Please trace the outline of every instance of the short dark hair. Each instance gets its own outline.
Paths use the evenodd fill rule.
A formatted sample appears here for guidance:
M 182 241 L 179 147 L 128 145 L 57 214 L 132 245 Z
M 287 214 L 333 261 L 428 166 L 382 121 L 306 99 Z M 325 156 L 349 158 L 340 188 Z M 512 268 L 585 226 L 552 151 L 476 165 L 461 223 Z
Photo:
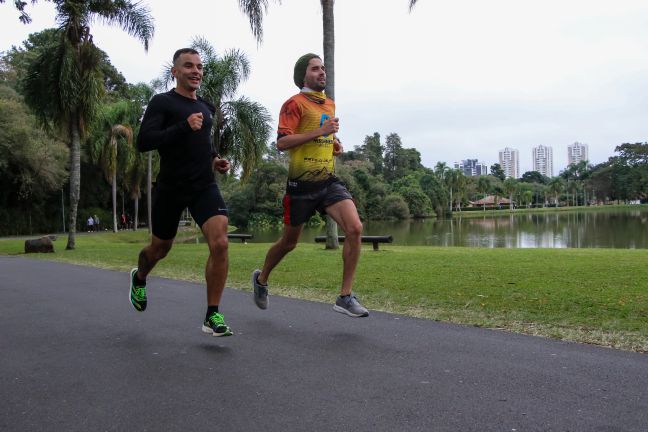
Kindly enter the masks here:
M 181 48 L 176 51 L 173 56 L 173 63 L 174 65 L 176 61 L 180 55 L 185 54 L 198 54 L 200 53 L 196 50 L 192 48 Z

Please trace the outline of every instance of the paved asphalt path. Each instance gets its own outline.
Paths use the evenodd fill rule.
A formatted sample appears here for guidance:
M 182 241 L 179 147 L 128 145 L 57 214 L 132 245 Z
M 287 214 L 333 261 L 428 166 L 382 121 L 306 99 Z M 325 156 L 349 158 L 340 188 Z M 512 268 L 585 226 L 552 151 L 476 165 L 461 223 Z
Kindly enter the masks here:
M 149 277 L 149 308 L 143 313 L 136 312 L 128 302 L 127 268 L 119 272 L 13 257 L 0 257 L 0 431 L 479 431 L 648 431 L 648 355 L 372 312 L 368 319 L 352 319 L 332 311 L 332 305 L 271 296 L 268 311 L 257 310 L 248 291 L 225 290 L 222 309 L 236 336 L 216 339 L 199 331 L 205 310 L 205 288 L 199 284 Z

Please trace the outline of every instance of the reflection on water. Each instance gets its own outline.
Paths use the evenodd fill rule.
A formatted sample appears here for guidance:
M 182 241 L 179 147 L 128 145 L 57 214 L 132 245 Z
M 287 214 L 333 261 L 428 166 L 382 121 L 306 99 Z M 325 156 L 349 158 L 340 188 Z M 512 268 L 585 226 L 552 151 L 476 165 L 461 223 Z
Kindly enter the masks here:
M 457 246 L 496 248 L 648 248 L 648 208 L 642 207 L 636 210 L 625 210 L 621 209 L 575 212 L 565 212 L 530 214 L 513 214 L 495 217 L 463 218 L 455 214 L 455 218 L 451 220 L 379 221 L 368 221 L 364 223 L 364 235 L 393 235 L 394 244 L 404 245 Z M 245 230 L 254 234 L 253 242 L 275 242 L 280 234 L 280 230 Z M 316 235 L 325 235 L 325 228 L 305 228 L 301 242 L 313 242 Z

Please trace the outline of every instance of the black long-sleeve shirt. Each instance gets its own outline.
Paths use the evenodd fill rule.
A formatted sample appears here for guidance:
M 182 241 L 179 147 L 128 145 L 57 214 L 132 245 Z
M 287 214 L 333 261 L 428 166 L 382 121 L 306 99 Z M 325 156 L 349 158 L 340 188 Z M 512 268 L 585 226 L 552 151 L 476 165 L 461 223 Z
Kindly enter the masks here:
M 211 130 L 215 111 L 214 106 L 201 98 L 193 99 L 185 97 L 172 90 L 167 92 L 155 95 L 151 100 L 145 112 L 137 139 L 137 147 L 140 152 L 158 150 L 160 157 L 160 171 L 157 177 L 157 184 L 165 188 L 199 190 L 204 188 L 214 181 L 212 162 L 215 153 L 212 148 Z M 196 132 L 192 130 L 187 120 L 190 115 L 198 112 L 203 112 L 203 119 L 202 128 Z

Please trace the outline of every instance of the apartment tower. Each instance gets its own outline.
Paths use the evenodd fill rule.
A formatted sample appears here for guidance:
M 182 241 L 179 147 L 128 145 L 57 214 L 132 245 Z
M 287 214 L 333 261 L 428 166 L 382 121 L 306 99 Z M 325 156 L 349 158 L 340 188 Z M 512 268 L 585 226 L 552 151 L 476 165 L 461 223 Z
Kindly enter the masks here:
M 588 149 L 588 145 L 582 143 L 577 142 L 567 147 L 568 157 L 567 161 L 568 165 L 575 164 L 581 161 L 589 161 Z
M 540 145 L 532 149 L 533 157 L 533 170 L 538 172 L 543 175 L 549 177 L 553 177 L 553 158 L 552 147 Z
M 510 177 L 516 178 L 516 179 L 520 177 L 519 168 L 519 151 L 508 147 L 504 149 L 499 151 L 499 162 L 507 178 Z

